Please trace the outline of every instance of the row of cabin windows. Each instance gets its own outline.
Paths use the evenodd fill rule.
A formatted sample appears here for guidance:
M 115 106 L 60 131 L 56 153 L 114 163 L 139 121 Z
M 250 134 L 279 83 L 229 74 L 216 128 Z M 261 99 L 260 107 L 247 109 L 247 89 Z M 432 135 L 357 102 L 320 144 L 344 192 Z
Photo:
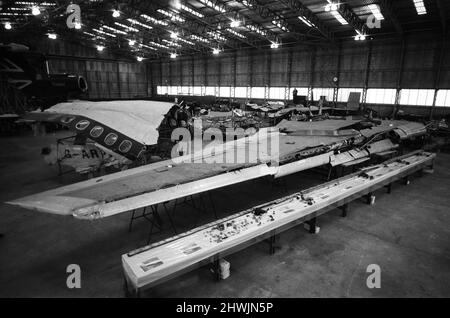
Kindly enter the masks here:
M 89 133 L 91 137 L 96 138 L 100 137 L 104 133 L 104 128 L 100 126 L 94 126 Z M 110 133 L 105 137 L 104 141 L 106 145 L 111 146 L 116 143 L 118 139 L 118 135 L 114 133 Z M 128 140 L 123 140 L 119 146 L 119 151 L 123 153 L 129 152 L 132 147 L 132 142 Z M 75 128 L 81 131 L 86 129 L 90 125 L 90 121 L 83 119 L 75 124 Z M 66 117 L 63 117 L 61 120 L 62 123 L 67 124 L 73 121 L 76 117 L 70 116 Z
M 293 90 L 297 89 L 299 96 L 306 96 L 310 99 L 308 87 L 293 88 L 281 87 L 235 87 L 199 86 L 157 86 L 157 95 L 173 95 L 212 96 L 230 98 L 241 98 L 264 99 L 281 100 L 292 99 Z M 402 105 L 425 106 L 432 106 L 436 97 L 435 105 L 441 107 L 450 107 L 450 90 L 440 90 L 436 91 L 432 89 L 401 89 L 399 96 L 399 103 Z M 396 89 L 382 89 L 367 89 L 366 94 L 366 103 L 373 104 L 395 104 L 397 93 Z M 321 96 L 325 96 L 328 101 L 334 101 L 334 88 L 312 88 L 313 101 L 318 101 Z M 351 92 L 360 92 L 362 102 L 363 88 L 339 88 L 337 94 L 337 102 L 346 102 Z

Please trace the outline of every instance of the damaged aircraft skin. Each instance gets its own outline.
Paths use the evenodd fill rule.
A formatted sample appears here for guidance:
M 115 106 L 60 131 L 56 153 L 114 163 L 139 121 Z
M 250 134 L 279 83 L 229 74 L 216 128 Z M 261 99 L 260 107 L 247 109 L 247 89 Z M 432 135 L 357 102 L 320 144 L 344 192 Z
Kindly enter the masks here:
M 98 219 L 149 206 L 262 177 L 278 178 L 318 166 L 335 166 L 397 149 L 404 140 L 426 135 L 426 130 L 424 124 L 404 121 L 375 121 L 371 119 L 359 119 L 345 118 L 340 120 L 296 121 L 283 120 L 277 126 L 261 128 L 252 135 L 223 143 L 214 140 L 190 151 L 185 151 L 178 157 L 160 161 L 21 198 L 7 203 L 36 211 L 64 215 L 71 215 L 80 219 Z M 33 114 L 33 116 L 45 116 L 55 121 L 65 122 L 78 130 L 90 135 L 91 139 L 108 149 L 134 161 L 147 148 L 158 143 L 158 134 L 154 134 L 161 117 L 146 126 L 145 118 L 139 116 L 135 108 L 124 117 L 124 113 L 109 110 L 99 111 L 83 102 L 85 109 L 60 110 L 54 113 L 46 112 Z M 155 114 L 165 114 L 174 105 L 170 103 L 148 102 L 159 107 Z M 96 126 L 106 127 L 98 137 L 91 137 Z M 113 144 L 108 144 L 108 137 L 114 134 Z M 121 148 L 126 140 L 132 143 L 125 148 Z M 142 112 L 149 111 L 147 107 L 142 106 Z

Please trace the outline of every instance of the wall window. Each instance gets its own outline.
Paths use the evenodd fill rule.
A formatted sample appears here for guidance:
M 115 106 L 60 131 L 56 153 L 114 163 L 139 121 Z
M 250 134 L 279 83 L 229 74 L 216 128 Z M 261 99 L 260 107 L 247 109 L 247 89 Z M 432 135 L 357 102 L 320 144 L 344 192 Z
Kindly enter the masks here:
M 396 96 L 396 89 L 368 89 L 367 91 L 366 102 L 372 104 L 395 104 Z
M 436 106 L 443 107 L 450 107 L 450 90 L 439 90 L 437 93 L 436 102 Z
M 252 87 L 251 90 L 251 98 L 258 99 L 264 99 L 265 97 L 265 87 Z
M 340 102 L 347 102 L 350 94 L 352 92 L 360 93 L 361 94 L 360 98 L 360 102 L 362 102 L 363 88 L 339 88 L 338 93 L 337 101 Z M 327 99 L 328 101 L 328 98 Z M 331 100 L 332 102 L 332 99 Z
M 285 92 L 286 88 L 284 87 L 270 87 L 269 90 L 269 99 L 280 100 L 284 100 L 285 98 Z
M 192 94 L 193 88 L 189 86 L 179 86 L 178 89 L 179 87 L 178 94 L 181 95 L 190 95 Z
M 247 87 L 235 87 L 235 97 L 238 98 L 246 98 L 247 96 Z
M 157 86 L 157 94 L 160 95 L 164 95 L 168 93 L 168 87 L 166 86 Z
M 402 105 L 425 106 L 432 106 L 433 104 L 434 96 L 435 92 L 434 90 L 418 89 L 402 89 L 400 93 L 400 104 Z
M 177 86 L 168 86 L 168 95 L 177 95 L 178 91 Z
M 219 96 L 222 97 L 231 97 L 231 87 L 220 87 L 219 90 Z
M 290 93 L 288 99 L 291 100 L 293 99 L 293 93 L 294 89 L 297 89 L 298 93 L 296 94 L 299 96 L 307 96 L 307 99 L 309 99 L 308 92 L 308 88 L 306 87 L 295 87 L 290 89 Z
M 332 88 L 314 88 L 313 91 L 313 99 L 314 101 L 318 101 L 319 100 L 321 96 L 325 96 L 327 101 L 333 101 L 334 89 Z
M 200 96 L 204 95 L 202 93 L 202 87 L 200 86 L 194 86 L 193 89 L 193 95 L 196 96 Z
M 206 86 L 205 89 L 205 95 L 210 96 L 215 96 L 215 87 L 213 86 Z

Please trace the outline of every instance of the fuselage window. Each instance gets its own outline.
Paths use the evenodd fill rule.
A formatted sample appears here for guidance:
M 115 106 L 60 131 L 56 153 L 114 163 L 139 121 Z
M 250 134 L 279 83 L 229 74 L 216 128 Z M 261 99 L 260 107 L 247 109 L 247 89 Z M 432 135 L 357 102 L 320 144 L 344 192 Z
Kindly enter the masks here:
M 125 153 L 129 151 L 130 151 L 130 150 L 132 146 L 132 142 L 128 140 L 123 140 L 125 141 L 122 141 L 119 147 L 119 151 L 123 152 L 121 153 Z
M 96 126 L 92 128 L 90 132 L 90 135 L 95 138 L 99 137 L 103 132 L 104 130 L 104 128 L 100 126 Z
M 105 143 L 110 146 L 114 144 L 117 141 L 118 137 L 115 133 L 110 133 L 106 136 L 105 140 Z
M 79 130 L 83 130 L 87 128 L 89 126 L 90 122 L 87 120 L 82 120 L 78 122 L 75 126 L 75 128 Z

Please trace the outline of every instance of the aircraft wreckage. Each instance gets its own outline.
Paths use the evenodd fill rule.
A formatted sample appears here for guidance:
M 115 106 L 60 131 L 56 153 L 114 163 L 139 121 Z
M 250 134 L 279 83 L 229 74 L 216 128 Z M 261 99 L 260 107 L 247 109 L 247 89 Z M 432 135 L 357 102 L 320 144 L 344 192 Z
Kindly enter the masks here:
M 291 121 L 283 119 L 275 126 L 256 129 L 254 134 L 236 136 L 224 142 L 203 131 L 201 144 L 196 146 L 195 140 L 182 140 L 186 145 L 177 157 L 156 162 L 21 198 L 7 203 L 42 212 L 73 216 L 80 219 L 98 219 L 231 185 L 262 177 L 278 178 L 304 170 L 325 165 L 335 166 L 395 150 L 406 140 L 427 134 L 426 127 L 421 123 L 401 121 L 344 118 L 339 120 L 331 119 L 312 121 Z M 92 102 L 79 102 L 79 104 L 65 103 L 45 111 L 30 114 L 29 118 L 54 121 L 63 124 L 114 154 L 134 161 L 148 150 L 161 144 L 161 136 L 168 133 L 162 131 L 162 123 L 158 126 L 155 116 L 167 113 L 162 122 L 170 123 L 173 118 L 169 115 L 174 103 L 148 102 L 146 109 L 132 106 L 119 110 L 105 104 L 118 102 L 100 102 L 104 109 Z M 185 119 L 178 117 L 178 123 L 174 121 L 174 126 L 186 126 Z M 177 147 L 181 144 L 178 137 L 170 141 Z M 159 128 L 159 136 L 155 135 L 155 128 Z

